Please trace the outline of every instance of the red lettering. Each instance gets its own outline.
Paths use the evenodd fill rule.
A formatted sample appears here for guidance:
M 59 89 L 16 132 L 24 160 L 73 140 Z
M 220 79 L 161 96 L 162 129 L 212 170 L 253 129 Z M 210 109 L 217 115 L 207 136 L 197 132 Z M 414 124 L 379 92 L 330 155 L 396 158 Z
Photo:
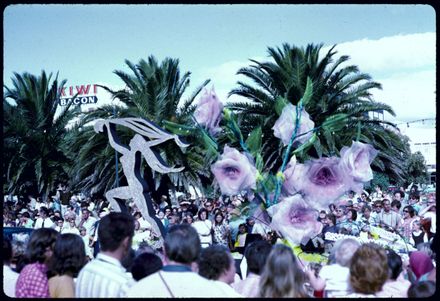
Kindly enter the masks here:
M 61 96 L 65 96 L 65 89 L 67 88 L 63 87 L 59 89 L 61 91 L 59 91 L 61 94 Z
M 76 86 L 76 89 L 79 94 L 80 95 L 84 94 L 88 94 L 89 93 L 90 85 L 87 85 L 85 89 L 85 86 L 83 85 L 79 86 L 80 87 Z
M 95 83 L 93 86 L 94 90 L 94 94 L 97 94 L 97 86 Z
M 71 87 L 73 86 L 69 87 L 70 96 L 73 96 L 73 87 Z

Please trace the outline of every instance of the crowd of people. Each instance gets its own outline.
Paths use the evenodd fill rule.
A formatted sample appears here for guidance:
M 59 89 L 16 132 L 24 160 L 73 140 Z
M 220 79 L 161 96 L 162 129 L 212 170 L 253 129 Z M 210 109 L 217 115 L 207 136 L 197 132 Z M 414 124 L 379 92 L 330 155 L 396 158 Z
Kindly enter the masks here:
M 435 289 L 436 275 L 434 244 L 436 240 L 436 203 L 434 194 L 422 194 L 414 184 L 407 192 L 403 188 L 388 194 L 377 186 L 370 194 L 365 190 L 360 196 L 352 192 L 320 213 L 318 219 L 322 224 L 321 232 L 300 246 L 306 251 L 318 252 L 329 257 L 326 264 L 308 263 L 297 257 L 289 246 L 281 243 L 280 234 L 272 230 L 264 219 L 256 216 L 244 216 L 241 210 L 246 199 L 240 195 L 214 199 L 184 195 L 172 201 L 165 195 L 155 202 L 156 215 L 163 225 L 166 234 L 162 245 L 158 236 L 133 202 L 128 202 L 128 212 L 115 213 L 103 197 L 93 198 L 71 193 L 66 185 L 61 185 L 56 193 L 46 201 L 31 196 L 5 201 L 2 226 L 32 229 L 29 239 L 25 234 L 4 235 L 4 290 L 7 295 L 13 297 L 357 297 L 367 296 L 388 297 L 416 297 L 432 295 Z M 374 226 L 398 235 L 415 250 L 405 257 L 389 248 L 373 243 L 359 243 L 358 237 L 374 237 Z M 327 239 L 326 233 L 345 234 L 346 238 L 333 241 Z

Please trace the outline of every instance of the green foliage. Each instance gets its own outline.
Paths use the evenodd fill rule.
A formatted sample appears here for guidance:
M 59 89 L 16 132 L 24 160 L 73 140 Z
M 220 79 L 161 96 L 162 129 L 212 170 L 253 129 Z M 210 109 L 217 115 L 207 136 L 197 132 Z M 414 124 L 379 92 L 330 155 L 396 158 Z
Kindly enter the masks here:
M 27 73 L 19 74 L 15 72 L 12 81 L 13 87 L 6 87 L 3 101 L 4 113 L 3 125 L 4 145 L 4 151 L 3 165 L 5 173 L 3 177 L 8 185 L 6 192 L 20 194 L 27 192 L 41 194 L 45 199 L 58 182 L 66 180 L 70 167 L 71 161 L 67 154 L 68 150 L 65 143 L 65 136 L 70 132 L 66 128 L 69 122 L 79 114 L 79 107 L 71 108 L 71 104 L 61 108 L 58 102 L 61 95 L 60 91 L 67 81 L 58 82 L 58 75 L 52 81 L 52 74 L 47 75 L 43 70 L 39 77 Z
M 391 186 L 390 185 L 390 180 L 387 174 L 373 171 L 373 178 L 370 182 L 369 184 L 365 185 L 365 189 L 367 189 L 373 192 L 376 185 L 379 185 L 381 188 L 382 186 L 383 191 L 386 191 L 387 187 Z
M 425 184 L 429 183 L 429 175 L 427 171 L 426 162 L 424 157 L 421 152 L 417 151 L 409 156 L 407 161 L 405 165 L 406 169 L 407 176 L 405 185 L 412 183 L 416 183 Z

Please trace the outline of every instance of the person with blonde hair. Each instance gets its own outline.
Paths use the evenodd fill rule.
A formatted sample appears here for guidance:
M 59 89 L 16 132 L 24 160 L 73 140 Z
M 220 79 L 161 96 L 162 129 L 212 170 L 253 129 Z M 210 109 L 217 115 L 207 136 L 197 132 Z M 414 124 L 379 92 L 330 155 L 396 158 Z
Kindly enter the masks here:
M 260 279 L 260 286 L 259 297 L 281 298 L 284 297 L 292 297 L 296 298 L 309 297 L 304 285 L 307 279 L 296 257 L 290 248 L 281 244 L 277 244 L 272 249 L 268 257 Z

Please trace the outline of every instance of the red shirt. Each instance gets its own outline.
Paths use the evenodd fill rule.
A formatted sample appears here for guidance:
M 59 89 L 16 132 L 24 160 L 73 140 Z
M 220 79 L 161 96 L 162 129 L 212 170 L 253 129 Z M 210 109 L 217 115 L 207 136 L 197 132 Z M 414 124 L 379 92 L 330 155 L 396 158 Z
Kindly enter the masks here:
M 40 263 L 39 262 L 26 265 L 20 273 L 17 281 L 16 288 L 16 297 L 19 298 L 38 297 L 45 298 L 49 298 L 50 296 L 48 285 L 48 279 L 46 274 L 47 268 L 45 264 Z

